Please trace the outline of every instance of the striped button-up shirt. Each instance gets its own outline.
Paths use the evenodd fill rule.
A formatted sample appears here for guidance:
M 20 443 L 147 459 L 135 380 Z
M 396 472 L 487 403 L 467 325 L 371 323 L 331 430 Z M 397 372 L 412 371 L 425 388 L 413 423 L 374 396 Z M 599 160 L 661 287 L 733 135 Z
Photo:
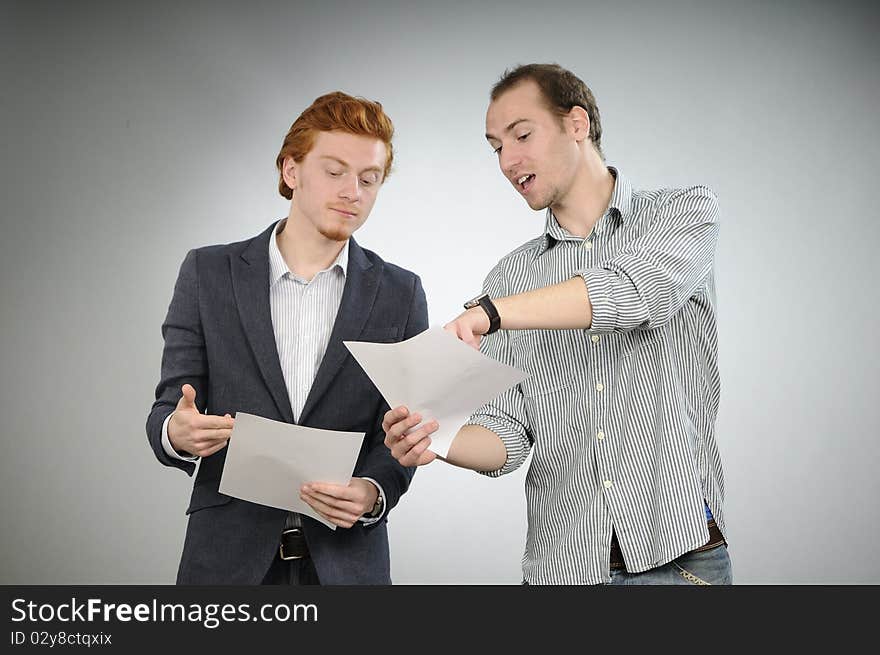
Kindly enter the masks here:
M 724 532 L 722 465 L 714 434 L 720 391 L 718 367 L 713 259 L 718 232 L 718 208 L 715 194 L 705 186 L 649 191 L 633 190 L 626 178 L 611 167 L 616 180 L 609 207 L 586 239 L 566 232 L 548 209 L 545 233 L 506 255 L 488 275 L 483 290 L 493 298 L 512 295 L 582 276 L 594 311 L 590 329 L 501 331 L 482 339 L 481 350 L 488 356 L 527 371 L 530 377 L 475 413 L 469 422 L 498 433 L 507 448 L 507 460 L 501 469 L 486 474 L 495 477 L 516 470 L 534 450 L 526 481 L 528 528 L 523 565 L 524 580 L 533 584 L 591 584 L 609 582 L 610 539 L 615 531 L 629 572 L 641 572 L 661 565 L 709 541 L 704 501 Z

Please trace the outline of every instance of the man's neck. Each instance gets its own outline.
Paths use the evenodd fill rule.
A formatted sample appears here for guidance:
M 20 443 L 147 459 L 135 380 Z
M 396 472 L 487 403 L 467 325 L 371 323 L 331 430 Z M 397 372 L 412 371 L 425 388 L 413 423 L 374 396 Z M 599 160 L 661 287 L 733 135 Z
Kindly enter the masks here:
M 277 244 L 280 252 L 289 269 L 297 276 L 310 281 L 318 271 L 327 269 L 338 257 L 346 242 L 328 239 L 317 231 L 309 221 L 292 208 L 281 233 L 277 234 Z
M 615 179 L 597 153 L 593 151 L 585 155 L 569 191 L 561 200 L 550 207 L 560 226 L 572 234 L 586 238 L 607 209 L 614 189 Z

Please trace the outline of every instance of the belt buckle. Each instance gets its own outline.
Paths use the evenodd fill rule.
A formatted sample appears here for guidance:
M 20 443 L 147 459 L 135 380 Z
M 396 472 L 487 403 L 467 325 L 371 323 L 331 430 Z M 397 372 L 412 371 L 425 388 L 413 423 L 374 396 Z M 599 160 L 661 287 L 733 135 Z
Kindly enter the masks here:
M 298 527 L 294 527 L 283 530 L 281 543 L 279 545 L 279 555 L 282 560 L 287 561 L 301 559 L 305 556 L 299 555 L 294 555 L 286 556 L 284 550 L 284 545 L 283 536 L 291 533 L 298 534 L 302 535 L 302 529 Z

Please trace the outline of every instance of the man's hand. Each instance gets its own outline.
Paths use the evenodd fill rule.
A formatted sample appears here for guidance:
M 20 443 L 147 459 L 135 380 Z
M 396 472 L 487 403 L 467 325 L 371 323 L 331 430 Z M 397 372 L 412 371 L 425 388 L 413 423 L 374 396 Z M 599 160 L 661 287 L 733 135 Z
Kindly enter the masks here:
M 347 486 L 316 482 L 310 482 L 303 485 L 300 490 L 300 498 L 328 521 L 340 527 L 351 528 L 361 516 L 372 510 L 378 497 L 378 489 L 373 483 L 362 478 L 352 478 Z
M 168 423 L 168 436 L 172 446 L 177 452 L 183 452 L 202 457 L 206 457 L 222 449 L 227 443 L 234 426 L 234 419 L 228 414 L 221 416 L 201 414 L 195 404 L 196 391 L 189 383 L 182 386 L 182 396 Z
M 490 328 L 490 323 L 487 313 L 480 307 L 475 307 L 464 312 L 455 319 L 444 326 L 444 330 L 450 332 L 469 345 L 478 350 L 479 350 L 481 336 L 485 334 Z
M 431 443 L 430 435 L 440 427 L 434 419 L 416 430 L 412 429 L 421 423 L 422 418 L 419 414 L 409 415 L 409 411 L 404 405 L 385 412 L 382 425 L 386 435 L 384 443 L 391 451 L 393 457 L 403 466 L 418 466 L 431 463 L 436 457 L 435 453 L 426 449 Z M 413 431 L 407 434 L 409 430 Z

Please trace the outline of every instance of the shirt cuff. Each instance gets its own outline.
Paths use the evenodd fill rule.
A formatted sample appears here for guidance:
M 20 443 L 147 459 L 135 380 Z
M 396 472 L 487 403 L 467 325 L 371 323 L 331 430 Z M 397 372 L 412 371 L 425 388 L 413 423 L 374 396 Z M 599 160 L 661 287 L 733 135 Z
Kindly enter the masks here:
M 601 332 L 613 332 L 617 326 L 618 314 L 613 295 L 614 287 L 608 271 L 600 268 L 592 268 L 575 272 L 585 281 L 589 298 L 592 308 L 592 321 L 589 329 Z
M 181 455 L 173 448 L 168 435 L 168 425 L 173 412 L 166 417 L 163 423 L 161 432 L 162 436 L 162 445 L 166 454 L 173 459 L 184 461 L 193 462 L 198 461 L 199 457 L 197 456 L 185 456 Z
M 383 488 L 376 480 L 368 477 L 362 477 L 361 479 L 367 480 L 376 486 L 379 496 L 382 500 L 382 510 L 378 517 L 368 517 L 362 516 L 358 520 L 366 526 L 374 524 L 383 518 L 387 510 L 387 503 Z
M 498 477 L 515 471 L 522 463 L 527 455 L 529 441 L 527 436 L 510 429 L 505 423 L 493 417 L 484 414 L 471 416 L 466 425 L 476 425 L 489 430 L 499 436 L 506 449 L 506 460 L 501 468 L 493 471 L 476 471 L 477 473 L 491 477 Z

